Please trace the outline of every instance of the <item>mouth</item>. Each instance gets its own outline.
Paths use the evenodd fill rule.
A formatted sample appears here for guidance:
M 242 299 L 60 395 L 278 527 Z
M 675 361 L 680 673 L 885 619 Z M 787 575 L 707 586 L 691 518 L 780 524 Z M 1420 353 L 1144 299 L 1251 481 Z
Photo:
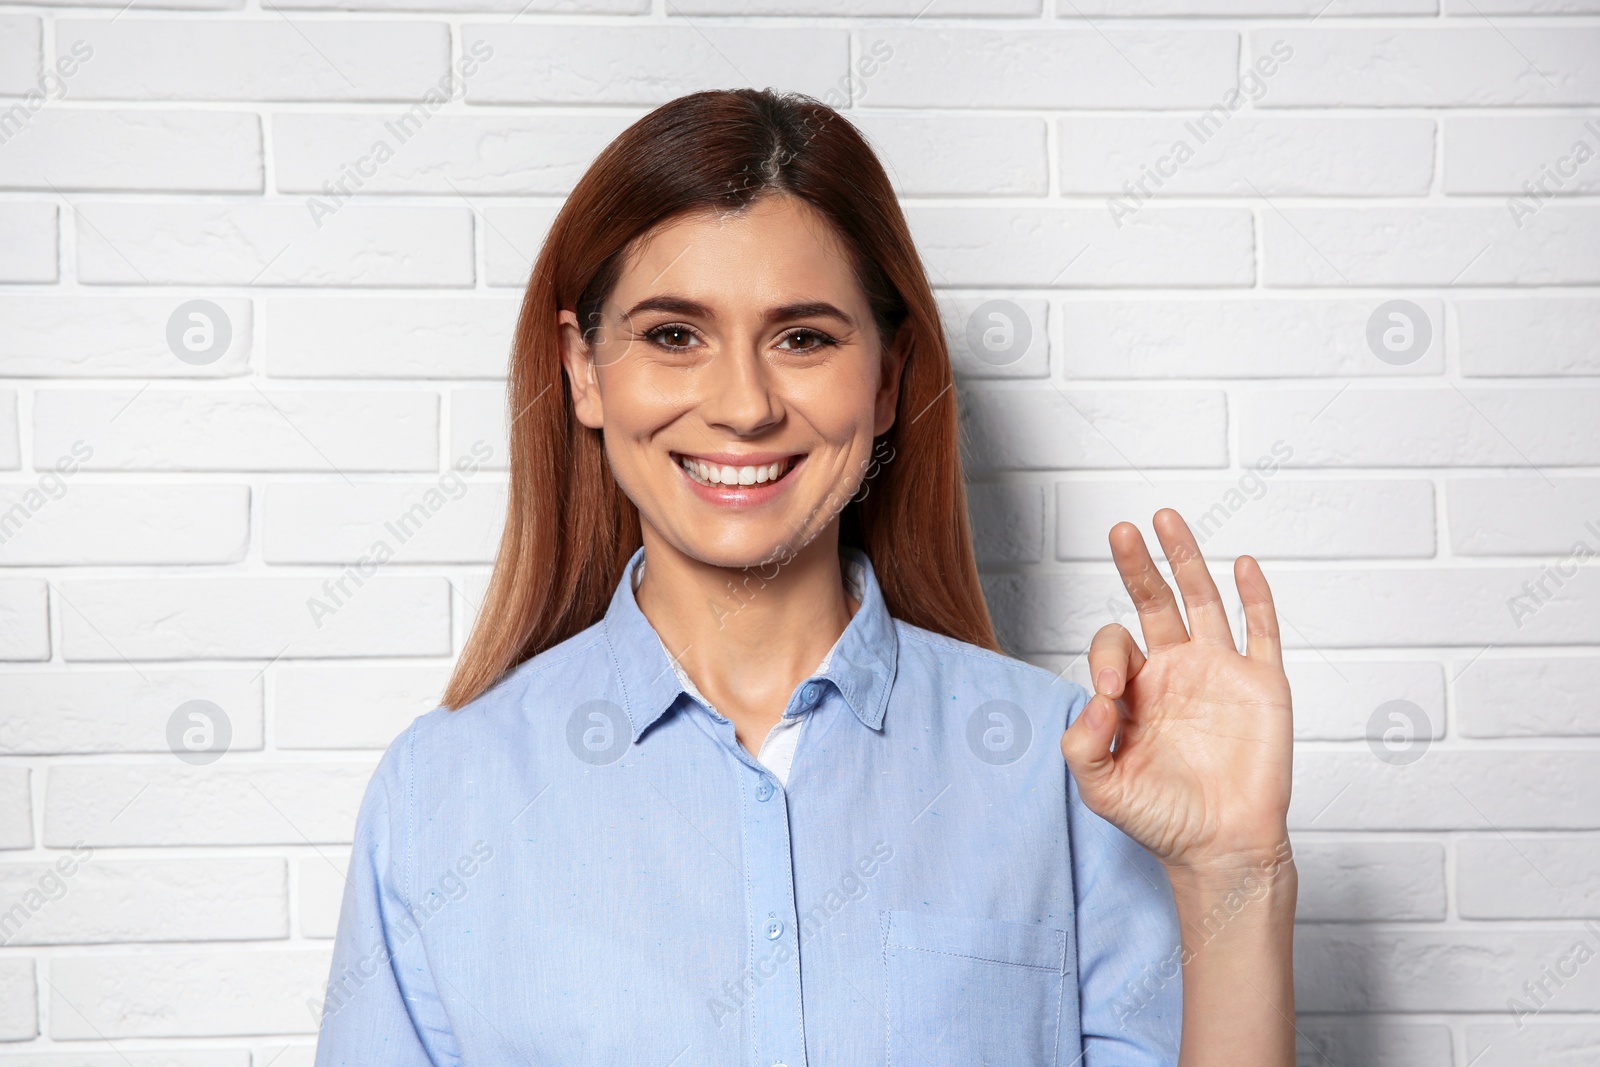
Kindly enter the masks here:
M 803 458 L 804 453 L 771 458 L 764 456 L 743 457 L 764 462 L 737 462 L 738 457 L 700 457 L 679 453 L 671 453 L 674 459 L 690 480 L 701 486 L 725 491 L 730 490 L 763 488 L 779 482 L 789 475 Z

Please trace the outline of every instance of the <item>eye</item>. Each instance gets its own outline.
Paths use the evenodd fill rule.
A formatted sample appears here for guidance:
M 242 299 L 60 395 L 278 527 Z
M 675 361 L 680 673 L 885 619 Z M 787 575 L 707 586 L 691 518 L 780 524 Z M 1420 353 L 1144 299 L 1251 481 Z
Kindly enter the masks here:
M 811 329 L 797 329 L 785 335 L 780 341 L 780 348 L 791 342 L 799 342 L 785 349 L 790 351 L 805 352 L 813 351 L 826 347 L 834 346 L 839 343 L 833 338 L 819 331 Z
M 645 333 L 645 338 L 661 347 L 671 349 L 686 349 L 699 343 L 691 328 L 682 324 L 670 323 L 653 328 Z

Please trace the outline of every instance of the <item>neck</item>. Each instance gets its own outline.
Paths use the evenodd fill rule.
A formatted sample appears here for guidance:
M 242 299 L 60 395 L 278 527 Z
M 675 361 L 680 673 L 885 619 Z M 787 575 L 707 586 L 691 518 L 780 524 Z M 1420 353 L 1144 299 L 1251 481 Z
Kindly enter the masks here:
M 837 521 L 786 563 L 749 568 L 717 567 L 681 553 L 646 523 L 642 531 L 646 565 L 635 600 L 677 663 L 718 712 L 733 721 L 739 741 L 754 754 L 782 713 L 796 685 L 814 672 L 848 624 L 858 605 L 846 595 L 838 554 Z

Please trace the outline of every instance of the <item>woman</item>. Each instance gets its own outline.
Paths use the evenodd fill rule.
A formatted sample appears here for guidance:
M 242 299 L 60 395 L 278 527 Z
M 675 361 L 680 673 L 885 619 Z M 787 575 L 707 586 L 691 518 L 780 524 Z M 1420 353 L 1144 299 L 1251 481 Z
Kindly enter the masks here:
M 999 654 L 974 566 L 958 453 L 952 374 L 932 295 L 886 175 L 863 140 L 837 112 L 805 98 L 739 90 L 684 96 L 640 119 L 601 154 L 556 217 L 526 291 L 511 364 L 510 511 L 488 596 L 440 709 L 421 717 L 384 754 L 360 811 L 317 1064 L 906 1064 L 1289 1064 L 1293 1058 L 1291 932 L 1296 879 L 1286 846 L 1291 716 L 1270 595 L 1253 559 L 1235 565 L 1249 633 L 1242 656 L 1192 535 L 1174 511 L 1155 516 L 1190 622 L 1129 523 L 1110 531 L 1115 561 L 1138 608 L 1148 653 L 1119 625 L 1101 629 L 1088 656 L 1096 693 Z

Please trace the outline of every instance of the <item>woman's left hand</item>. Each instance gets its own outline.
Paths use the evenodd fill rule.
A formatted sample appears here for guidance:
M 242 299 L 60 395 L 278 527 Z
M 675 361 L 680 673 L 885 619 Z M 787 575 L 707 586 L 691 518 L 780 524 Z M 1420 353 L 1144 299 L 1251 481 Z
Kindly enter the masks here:
M 1062 749 L 1086 806 L 1154 853 L 1169 870 L 1202 876 L 1285 860 L 1292 749 L 1292 715 L 1289 685 L 1282 666 L 1277 620 L 1269 588 L 1257 562 L 1246 555 L 1235 561 L 1234 575 L 1244 607 L 1248 652 L 1238 652 L 1225 609 L 1191 531 L 1175 510 L 1162 509 L 1153 522 L 1172 569 L 1189 618 L 1188 626 L 1136 527 L 1121 522 L 1109 532 L 1114 559 L 1138 612 L 1148 654 L 1120 624 L 1105 625 L 1094 637 L 1088 658 L 1096 693 L 1062 737 Z

